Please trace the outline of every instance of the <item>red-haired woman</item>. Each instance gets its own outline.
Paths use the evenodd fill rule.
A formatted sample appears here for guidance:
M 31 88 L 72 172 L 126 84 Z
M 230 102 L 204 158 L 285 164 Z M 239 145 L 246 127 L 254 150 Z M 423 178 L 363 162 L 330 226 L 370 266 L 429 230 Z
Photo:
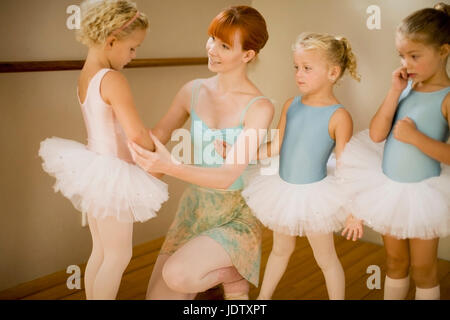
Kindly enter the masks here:
M 169 230 L 156 263 L 148 286 L 147 299 L 193 299 L 196 294 L 222 283 L 226 299 L 248 299 L 249 282 L 258 286 L 261 251 L 261 225 L 252 214 L 241 195 L 243 184 L 242 174 L 251 160 L 256 158 L 257 148 L 273 118 L 274 108 L 272 104 L 247 77 L 247 66 L 256 56 L 268 40 L 268 35 L 265 20 L 258 11 L 248 6 L 235 6 L 223 11 L 213 19 L 208 29 L 209 37 L 206 48 L 209 60 L 208 69 L 218 74 L 210 78 L 193 80 L 184 85 L 175 97 L 168 111 L 152 131 L 157 150 L 153 153 L 130 144 L 136 162 L 148 171 L 163 173 L 191 183 L 183 194 L 174 220 Z M 182 126 L 191 116 L 191 131 L 194 150 L 195 165 L 180 164 L 176 165 L 163 145 L 168 142 L 174 130 Z M 225 161 L 214 149 L 214 142 L 217 138 L 233 145 Z M 259 132 L 257 144 L 247 144 L 248 137 Z M 243 161 L 233 161 L 237 155 L 246 155 L 238 158 Z

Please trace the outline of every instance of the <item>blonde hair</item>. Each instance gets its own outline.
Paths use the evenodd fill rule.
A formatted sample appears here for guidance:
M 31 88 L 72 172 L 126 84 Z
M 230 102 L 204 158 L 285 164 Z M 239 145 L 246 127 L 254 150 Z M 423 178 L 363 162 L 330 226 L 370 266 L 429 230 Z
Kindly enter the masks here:
M 356 58 L 347 39 L 343 37 L 335 37 L 329 34 L 311 33 L 304 32 L 300 34 L 292 48 L 295 52 L 298 48 L 311 49 L 319 49 L 323 50 L 328 60 L 331 64 L 339 66 L 342 69 L 338 79 L 342 77 L 347 69 L 352 78 L 360 82 L 360 76 L 357 72 L 357 63 Z
M 81 5 L 81 22 L 80 29 L 76 32 L 76 37 L 78 41 L 85 45 L 90 46 L 104 43 L 108 37 L 116 30 L 117 34 L 113 34 L 120 40 L 131 34 L 135 29 L 147 29 L 149 24 L 147 16 L 141 12 L 137 18 L 128 26 L 119 32 L 117 31 L 136 16 L 138 12 L 136 4 L 132 2 L 124 0 L 85 0 Z

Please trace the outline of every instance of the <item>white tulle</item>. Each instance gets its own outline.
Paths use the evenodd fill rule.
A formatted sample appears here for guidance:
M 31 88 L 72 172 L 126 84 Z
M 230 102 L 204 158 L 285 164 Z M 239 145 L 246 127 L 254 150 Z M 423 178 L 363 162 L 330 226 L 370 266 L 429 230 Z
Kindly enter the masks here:
M 431 239 L 438 237 L 444 237 L 450 234 L 450 167 L 443 165 L 440 177 L 433 177 L 420 182 L 412 183 L 403 183 L 390 180 L 382 171 L 382 158 L 384 143 L 375 143 L 370 140 L 368 129 L 354 136 L 346 146 L 340 160 L 340 164 L 337 175 L 344 188 L 350 200 L 348 207 L 355 217 L 364 220 L 365 224 L 382 234 L 388 234 L 400 239 L 411 238 Z
M 72 202 L 75 208 L 81 212 L 88 213 L 98 219 L 108 217 L 116 217 L 119 222 L 143 222 L 156 216 L 156 212 L 160 209 L 162 203 L 168 200 L 168 189 L 167 184 L 148 174 L 137 166 L 110 155 L 102 155 L 88 150 L 86 146 L 75 141 L 54 137 L 41 142 L 39 154 L 43 161 L 43 168 L 47 173 L 56 178 L 54 186 L 55 193 L 59 191 Z
M 277 170 L 275 174 L 267 175 L 253 173 L 251 179 L 242 194 L 248 205 L 256 216 L 265 226 L 274 231 L 285 234 L 301 236 L 311 233 L 330 233 L 340 230 L 344 224 L 348 213 L 343 209 L 346 201 L 333 174 L 333 161 L 330 161 L 328 167 L 328 176 L 320 181 L 308 184 L 292 184 L 281 179 Z

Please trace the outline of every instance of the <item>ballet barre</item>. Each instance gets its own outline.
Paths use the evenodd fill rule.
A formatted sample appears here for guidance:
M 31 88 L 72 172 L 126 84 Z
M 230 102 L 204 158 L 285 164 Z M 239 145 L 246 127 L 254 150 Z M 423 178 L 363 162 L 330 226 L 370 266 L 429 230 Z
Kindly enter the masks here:
M 0 73 L 36 72 L 49 71 L 81 70 L 84 64 L 84 60 L 68 60 L 64 61 L 43 61 L 1 62 L 0 60 Z M 160 58 L 140 59 L 136 59 L 130 62 L 125 68 L 138 68 L 155 67 L 178 66 L 203 65 L 208 63 L 208 58 L 204 57 L 194 57 L 192 58 Z

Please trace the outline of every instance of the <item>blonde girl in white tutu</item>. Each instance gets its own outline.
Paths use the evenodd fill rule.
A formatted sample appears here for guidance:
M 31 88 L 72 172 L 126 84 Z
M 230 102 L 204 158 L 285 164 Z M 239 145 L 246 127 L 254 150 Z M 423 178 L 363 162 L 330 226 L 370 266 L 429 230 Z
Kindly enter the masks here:
M 144 40 L 148 26 L 147 16 L 137 10 L 136 5 L 128 1 L 105 0 L 83 2 L 81 28 L 78 33 L 78 40 L 89 47 L 87 58 L 79 77 L 77 91 L 88 134 L 88 142 L 86 146 L 75 141 L 54 137 L 41 142 L 39 153 L 43 160 L 43 169 L 57 179 L 54 188 L 68 198 L 79 211 L 87 213 L 93 244 L 92 252 L 88 261 L 84 276 L 86 299 L 115 299 L 120 285 L 122 275 L 132 256 L 132 240 L 133 222 L 138 221 L 142 222 L 154 217 L 164 201 L 168 199 L 167 185 L 144 171 L 134 163 L 127 146 L 127 138 L 148 149 L 154 149 L 154 145 L 136 110 L 127 80 L 119 71 L 136 56 L 136 49 Z
M 450 110 L 450 81 L 446 69 L 449 51 L 450 33 L 449 5 L 441 4 L 434 9 L 428 8 L 417 11 L 404 19 L 397 29 L 396 46 L 400 56 L 402 66 L 393 72 L 391 87 L 384 101 L 371 121 L 370 129 L 357 134 L 348 144 L 342 156 L 342 170 L 338 173 L 347 182 L 347 189 L 352 195 L 352 213 L 366 224 L 382 234 L 386 252 L 386 274 L 384 292 L 384 299 L 404 299 L 408 293 L 410 281 L 409 276 L 410 266 L 416 286 L 416 299 L 440 299 L 440 290 L 437 274 L 437 253 L 439 238 L 450 234 L 450 145 L 446 143 L 449 136 Z
M 338 160 L 345 145 L 351 138 L 353 127 L 352 118 L 334 96 L 333 87 L 347 69 L 353 78 L 359 80 L 356 70 L 356 60 L 347 39 L 324 34 L 312 33 L 303 33 L 298 38 L 294 46 L 295 79 L 301 95 L 289 99 L 284 105 L 275 138 L 270 142 L 261 146 L 258 152 L 258 159 L 279 154 L 280 166 L 279 174 L 271 175 L 258 175 L 253 178 L 243 192 L 245 200 L 256 216 L 262 223 L 273 231 L 273 248 L 268 260 L 260 293 L 257 299 L 270 299 L 286 268 L 291 255 L 294 249 L 297 236 L 307 236 L 314 253 L 315 258 L 325 277 L 329 299 L 345 299 L 345 276 L 334 246 L 333 232 L 340 230 L 346 222 L 346 229 L 342 232 L 355 241 L 362 236 L 362 223 L 346 213 L 344 207 L 346 200 L 333 174 L 333 164 L 327 168 L 327 163 L 334 148 Z

